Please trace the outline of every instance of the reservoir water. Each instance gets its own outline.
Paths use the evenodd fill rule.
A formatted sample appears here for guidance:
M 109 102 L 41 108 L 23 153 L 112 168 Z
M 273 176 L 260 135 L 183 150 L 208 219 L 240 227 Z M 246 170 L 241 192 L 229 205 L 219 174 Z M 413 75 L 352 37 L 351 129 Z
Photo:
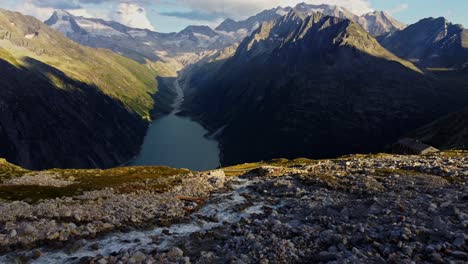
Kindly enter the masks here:
M 184 100 L 184 93 L 177 80 L 174 85 L 177 95 L 173 105 L 174 110 L 171 114 L 154 120 L 150 126 L 144 141 L 141 151 L 131 165 L 140 166 L 153 166 L 161 165 L 179 168 L 185 168 L 193 170 L 207 170 L 217 168 L 220 164 L 220 154 L 218 142 L 204 136 L 209 132 L 198 123 L 189 118 L 176 115 L 180 110 L 181 105 Z

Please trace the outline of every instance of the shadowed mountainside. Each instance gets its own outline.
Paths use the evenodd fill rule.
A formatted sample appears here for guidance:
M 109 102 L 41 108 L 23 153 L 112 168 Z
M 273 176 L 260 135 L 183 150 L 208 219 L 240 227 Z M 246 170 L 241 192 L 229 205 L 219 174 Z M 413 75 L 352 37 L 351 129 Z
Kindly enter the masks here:
M 128 112 L 124 105 L 116 100 L 103 94 L 97 87 L 71 79 L 62 72 L 36 60 L 29 58 L 25 60 L 26 66 L 18 67 L 0 59 L 0 69 L 2 73 L 0 80 L 0 143 L 0 156 L 15 164 L 20 164 L 25 167 L 41 169 L 67 166 L 75 168 L 100 167 L 111 167 L 122 163 L 136 154 L 145 134 L 147 123 L 135 113 Z M 54 85 L 58 81 L 66 85 L 66 89 L 62 89 Z
M 157 91 L 156 72 L 148 67 L 107 50 L 89 48 L 81 46 L 32 17 L 0 9 L 0 70 L 2 74 L 0 94 L 0 138 L 1 143 L 0 156 L 6 158 L 11 162 L 28 168 L 39 169 L 55 167 L 112 167 L 125 162 L 136 154 L 143 139 L 154 103 L 152 95 Z
M 404 29 L 384 37 L 380 38 L 380 43 L 385 47 L 399 56 L 415 62 L 423 67 L 436 68 L 459 68 L 468 62 L 468 30 L 464 29 L 462 25 L 456 25 L 451 23 L 442 17 L 437 18 L 426 18 Z
M 468 108 L 439 119 L 421 128 L 410 134 L 411 137 L 416 138 L 444 150 L 457 149 L 468 149 Z
M 191 87 L 185 105 L 193 115 L 213 131 L 223 128 L 219 137 L 224 151 L 224 163 L 229 164 L 283 156 L 290 158 L 299 156 L 328 157 L 348 153 L 379 151 L 386 144 L 456 107 L 446 103 L 452 99 L 448 92 L 439 87 L 436 80 L 427 76 L 411 63 L 395 56 L 384 48 L 368 33 L 351 21 L 322 15 L 318 13 L 308 16 L 292 11 L 286 17 L 271 23 L 265 23 L 241 43 L 235 54 L 220 65 L 219 61 L 200 68 L 194 72 L 187 86 Z

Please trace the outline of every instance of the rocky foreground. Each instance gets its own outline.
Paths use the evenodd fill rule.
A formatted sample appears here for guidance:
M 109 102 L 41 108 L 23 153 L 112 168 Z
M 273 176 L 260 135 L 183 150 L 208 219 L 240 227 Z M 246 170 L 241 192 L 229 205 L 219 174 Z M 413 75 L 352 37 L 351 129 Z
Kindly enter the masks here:
M 452 152 L 422 156 L 395 156 L 389 155 L 353 156 L 332 160 L 276 160 L 268 163 L 243 165 L 205 173 L 187 173 L 182 176 L 167 176 L 182 179 L 166 191 L 155 191 L 150 180 L 134 183 L 123 192 L 121 188 L 108 188 L 86 192 L 76 196 L 28 202 L 4 200 L 0 202 L 0 263 L 215 263 L 310 263 L 321 262 L 344 263 L 466 263 L 468 259 L 467 235 L 468 221 L 468 154 Z M 35 180 L 24 174 L 21 179 L 9 179 L 2 184 L 25 184 Z M 76 179 L 70 178 L 62 179 L 54 173 L 49 181 L 60 186 Z M 41 173 L 41 179 L 48 178 Z

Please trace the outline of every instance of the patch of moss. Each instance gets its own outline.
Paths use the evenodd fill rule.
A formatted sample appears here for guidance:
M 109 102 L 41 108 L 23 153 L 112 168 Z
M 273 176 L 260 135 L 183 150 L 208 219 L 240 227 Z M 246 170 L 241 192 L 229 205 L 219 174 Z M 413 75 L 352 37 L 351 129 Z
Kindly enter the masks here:
M 258 168 L 262 166 L 274 166 L 279 167 L 290 168 L 299 166 L 303 166 L 316 163 L 318 161 L 305 158 L 299 158 L 291 160 L 286 159 L 282 158 L 277 158 L 279 159 L 274 159 L 269 161 L 253 163 L 248 163 L 231 166 L 223 168 L 227 176 L 237 176 Z
M 42 199 L 51 199 L 59 197 L 67 197 L 79 195 L 86 191 L 100 190 L 106 188 L 113 188 L 119 191 L 128 193 L 136 190 L 142 186 L 146 190 L 163 192 L 176 185 L 181 182 L 182 177 L 189 172 L 188 170 L 165 167 L 124 167 L 105 170 L 65 170 L 59 169 L 44 171 L 44 174 L 48 172 L 58 174 L 61 178 L 66 179 L 73 178 L 76 183 L 65 187 L 35 186 L 0 186 L 0 199 L 11 200 L 22 200 L 32 202 L 36 202 Z M 137 189 L 131 186 L 139 186 Z
M 18 166 L 9 163 L 4 159 L 0 159 L 0 183 L 6 180 L 17 177 L 21 177 L 29 171 Z
M 338 160 L 357 159 L 370 159 L 383 158 L 391 156 L 391 154 L 383 153 L 374 153 L 372 154 L 355 154 L 345 155 L 338 158 Z
M 264 163 L 246 163 L 244 164 L 236 165 L 223 168 L 224 171 L 227 176 L 236 176 L 241 175 L 247 172 L 265 165 Z
M 455 157 L 466 156 L 468 153 L 468 151 L 466 150 L 452 150 L 448 151 L 444 151 L 439 153 L 442 155 L 448 157 Z

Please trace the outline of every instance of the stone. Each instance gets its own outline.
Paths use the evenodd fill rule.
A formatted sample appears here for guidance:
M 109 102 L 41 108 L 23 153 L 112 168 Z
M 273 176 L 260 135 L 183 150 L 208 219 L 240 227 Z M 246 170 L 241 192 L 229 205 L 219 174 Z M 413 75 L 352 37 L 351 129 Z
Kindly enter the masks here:
M 167 254 L 169 258 L 173 260 L 183 257 L 184 253 L 180 248 L 176 247 L 172 247 Z
M 35 233 L 36 229 L 30 224 L 25 224 L 22 229 L 22 233 L 26 235 L 30 235 L 34 233 Z
M 456 247 L 460 248 L 464 246 L 465 244 L 465 239 L 464 235 L 460 235 L 462 236 L 458 236 L 454 241 L 452 244 Z
M 103 258 L 99 260 L 96 262 L 99 264 L 108 264 L 109 262 L 107 259 Z
M 452 254 L 451 255 L 456 258 L 459 259 L 464 260 L 468 260 L 468 253 L 461 251 L 454 251 L 450 253 Z
M 81 220 L 81 216 L 78 214 L 74 214 L 73 217 L 75 220 L 75 221 L 80 222 Z
M 37 260 L 35 259 L 39 259 L 42 255 L 42 252 L 39 250 L 33 250 L 32 255 L 31 254 L 32 259 Z
M 136 263 L 140 263 L 144 262 L 147 257 L 145 254 L 140 251 L 138 251 L 134 253 L 132 257 L 133 259 Z
M 97 243 L 92 244 L 90 247 L 92 250 L 98 250 L 99 248 L 99 244 Z
M 411 256 L 413 252 L 413 249 L 412 248 L 408 246 L 404 246 L 402 250 L 403 253 L 408 256 Z
M 437 253 L 432 253 L 430 256 L 432 261 L 435 263 L 443 263 L 444 261 L 441 255 Z
M 438 231 L 443 231 L 447 229 L 448 225 L 447 222 L 443 221 L 441 217 L 442 216 L 435 216 L 433 222 L 433 226 L 434 228 L 440 230 Z

